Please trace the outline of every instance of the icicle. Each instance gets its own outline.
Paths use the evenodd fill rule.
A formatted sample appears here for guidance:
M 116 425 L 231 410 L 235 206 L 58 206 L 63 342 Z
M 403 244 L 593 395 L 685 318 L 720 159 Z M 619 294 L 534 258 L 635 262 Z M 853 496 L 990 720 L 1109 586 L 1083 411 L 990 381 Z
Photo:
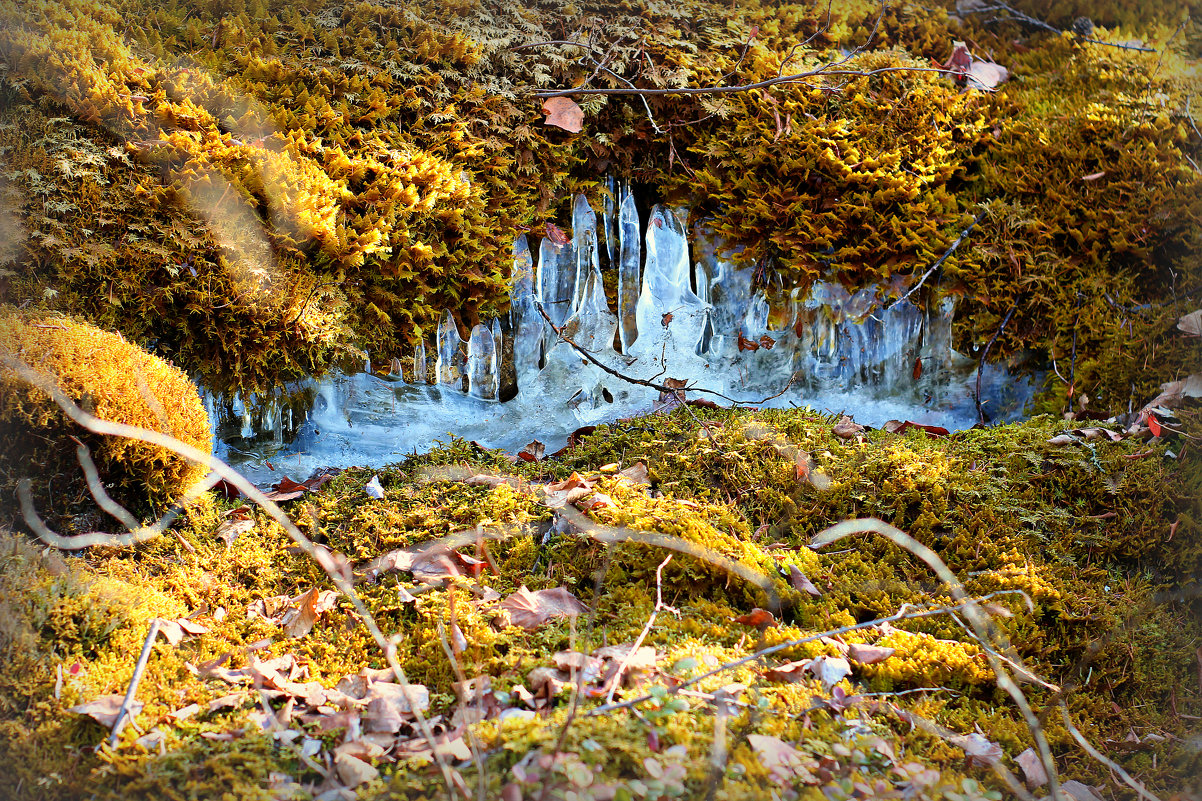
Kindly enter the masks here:
M 621 204 L 618 224 L 620 257 L 618 281 L 618 315 L 622 353 L 629 353 L 630 348 L 638 337 L 637 306 L 640 293 L 641 259 L 641 239 L 638 212 L 632 195 L 627 193 Z
M 478 324 L 472 330 L 468 344 L 467 371 L 469 382 L 469 393 L 473 396 L 490 400 L 496 398 L 499 378 L 497 366 L 497 343 L 490 329 L 482 324 Z
M 444 318 L 437 331 L 437 349 L 436 374 L 438 383 L 459 388 L 462 381 L 461 358 L 459 353 L 462 341 L 459 335 L 457 326 L 449 310 L 444 313 Z
M 424 337 L 419 340 L 414 353 L 413 368 L 413 384 L 424 384 L 428 383 L 427 362 L 427 357 Z
M 548 316 L 555 325 L 559 326 L 571 315 L 576 279 L 575 253 L 571 244 L 557 245 L 548 238 L 543 239 L 540 246 L 536 288 L 537 296 Z
M 575 198 L 573 209 L 572 243 L 575 259 L 575 281 L 572 297 L 572 313 L 578 312 L 585 301 L 588 285 L 594 271 L 599 269 L 597 238 L 596 230 L 597 224 L 596 215 L 585 197 L 578 194 Z
M 538 374 L 545 328 L 545 323 L 535 307 L 535 299 L 533 293 L 533 261 L 526 239 L 523 234 L 514 242 L 513 253 L 514 260 L 510 284 L 510 323 L 513 341 L 514 378 L 519 392 L 531 383 Z

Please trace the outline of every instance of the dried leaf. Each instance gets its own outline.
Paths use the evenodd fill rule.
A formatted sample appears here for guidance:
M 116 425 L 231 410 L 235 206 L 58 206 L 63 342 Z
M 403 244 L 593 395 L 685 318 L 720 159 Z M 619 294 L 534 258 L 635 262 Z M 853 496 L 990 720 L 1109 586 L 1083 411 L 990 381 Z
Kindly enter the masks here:
M 865 429 L 862 425 L 855 423 L 851 416 L 847 415 L 843 415 L 831 431 L 834 435 L 843 439 L 848 439 L 856 437 L 863 433 Z
M 534 462 L 542 460 L 545 456 L 545 445 L 538 440 L 534 440 L 522 448 L 517 454 L 517 458 L 527 462 Z
M 799 592 L 803 591 L 815 597 L 819 597 L 823 594 L 805 575 L 796 565 L 789 565 L 789 578 L 791 586 Z
M 233 544 L 237 538 L 244 534 L 251 532 L 255 526 L 255 522 L 250 519 L 232 519 L 224 522 L 215 530 L 215 535 L 229 546 Z
M 367 495 L 374 499 L 384 499 L 384 491 L 379 481 L 378 475 L 373 475 L 372 479 L 365 485 L 364 490 Z
M 637 485 L 650 485 L 649 472 L 645 462 L 640 461 L 629 467 L 623 470 L 618 474 L 620 477 Z
M 1105 171 L 1098 172 L 1082 176 L 1081 180 L 1090 182 L 1095 181 L 1106 175 Z
M 320 591 L 314 587 L 291 600 L 293 606 L 285 611 L 280 621 L 283 630 L 286 635 L 293 638 L 300 638 L 305 636 L 311 631 L 320 615 L 334 606 L 339 594 L 334 590 Z
M 565 96 L 546 98 L 541 109 L 546 116 L 545 125 L 559 127 L 572 133 L 577 133 L 582 130 L 584 115 L 583 111 L 575 101 Z
M 762 674 L 767 680 L 774 681 L 797 683 L 804 680 L 810 660 L 800 660 L 783 663 L 767 670 Z
M 564 246 L 570 243 L 571 239 L 563 230 L 551 222 L 547 222 L 545 225 L 546 236 L 555 246 L 560 247 Z
M 737 343 L 739 351 L 756 351 L 761 347 L 758 343 L 743 336 L 742 331 L 738 335 Z
M 771 777 L 783 786 L 790 786 L 799 781 L 805 784 L 817 785 L 821 781 L 810 771 L 816 764 L 812 758 L 778 738 L 766 735 L 752 734 L 747 737 L 748 743 L 764 768 L 768 771 Z
M 823 655 L 810 660 L 806 668 L 819 679 L 828 690 L 845 677 L 851 673 L 851 667 L 847 660 L 843 658 Z
M 1192 336 L 1202 336 L 1202 309 L 1191 312 L 1181 317 L 1177 323 L 1177 328 L 1182 331 Z
M 766 334 L 760 337 L 758 341 L 760 347 L 767 350 L 771 349 L 776 345 L 776 341 Z
M 378 776 L 378 769 L 356 757 L 343 753 L 334 756 L 334 766 L 338 777 L 347 788 L 354 788 L 373 779 Z
M 850 659 L 860 664 L 866 665 L 879 663 L 890 657 L 896 649 L 889 647 L 856 643 L 852 643 L 847 646 Z
M 1029 747 L 1016 757 L 1015 761 L 1021 770 L 1028 789 L 1034 790 L 1044 785 L 1049 781 L 1042 762 L 1033 748 Z
M 1000 761 L 1003 754 L 1001 747 L 980 734 L 975 732 L 967 735 L 956 735 L 949 737 L 948 741 L 964 750 L 968 764 L 972 766 L 987 767 Z
M 74 713 L 88 716 L 107 729 L 111 729 L 115 723 L 124 700 L 124 694 L 113 694 L 103 696 L 85 704 L 72 707 L 67 711 Z M 134 718 L 142 711 L 143 703 L 133 700 L 128 708 L 127 712 L 128 718 Z
M 733 621 L 761 629 L 776 626 L 777 622 L 773 614 L 769 611 L 757 607 L 749 613 L 735 617 Z
M 1093 786 L 1074 780 L 1070 780 L 1062 783 L 1060 789 L 1066 796 L 1074 801 L 1104 801 Z
M 507 612 L 513 625 L 529 629 L 537 628 L 554 617 L 575 616 L 587 611 L 587 607 L 564 587 L 530 592 L 524 585 L 498 605 Z

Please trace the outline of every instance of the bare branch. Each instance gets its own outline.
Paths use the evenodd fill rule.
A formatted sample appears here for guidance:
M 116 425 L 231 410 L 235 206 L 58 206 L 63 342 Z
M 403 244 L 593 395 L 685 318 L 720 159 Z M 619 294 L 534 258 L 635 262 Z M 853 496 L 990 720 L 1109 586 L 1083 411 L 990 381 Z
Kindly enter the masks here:
M 159 618 L 151 620 L 150 626 L 124 698 L 112 727 L 109 742 L 110 749 L 115 747 L 122 729 L 128 718 L 129 709 L 136 695 L 136 691 L 146 667 L 148 660 L 159 626 Z
M 939 257 L 929 269 L 925 272 L 917 283 L 899 299 L 889 306 L 887 310 L 895 307 L 907 299 L 922 286 L 925 282 L 955 251 L 984 216 L 984 211 L 975 217 L 970 225 L 960 233 L 958 237 L 943 255 Z

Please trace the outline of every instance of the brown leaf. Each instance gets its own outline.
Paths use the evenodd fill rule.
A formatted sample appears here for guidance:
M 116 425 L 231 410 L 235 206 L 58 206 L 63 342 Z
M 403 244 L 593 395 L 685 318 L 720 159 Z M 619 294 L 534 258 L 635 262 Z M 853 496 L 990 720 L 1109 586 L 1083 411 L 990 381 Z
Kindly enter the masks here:
M 674 317 L 674 313 L 669 312 L 662 315 L 661 320 L 661 326 L 666 328 L 671 322 Z
M 237 538 L 244 534 L 251 532 L 255 526 L 255 522 L 250 519 L 232 519 L 224 522 L 217 528 L 215 535 L 220 539 L 226 543 L 227 547 L 232 545 Z
M 1191 312 L 1178 319 L 1176 328 L 1192 336 L 1202 336 L 1202 309 Z
M 774 681 L 797 683 L 804 680 L 810 660 L 800 660 L 783 663 L 767 670 L 762 674 L 767 680 Z
M 1070 780 L 1062 783 L 1060 789 L 1067 797 L 1073 801 L 1104 801 L 1098 793 L 1094 787 L 1075 780 Z
M 912 380 L 917 381 L 921 378 L 923 371 L 923 366 L 921 357 L 916 357 L 912 369 Z
M 551 242 L 558 247 L 564 246 L 570 243 L 571 239 L 563 230 L 551 222 L 545 223 L 546 236 Z
M 739 332 L 737 342 L 739 351 L 756 351 L 761 347 L 758 343 L 743 336 L 742 332 Z
M 991 61 L 974 61 L 967 73 L 968 87 L 985 90 L 991 90 L 1008 79 L 1008 70 L 1004 67 Z
M 765 628 L 777 626 L 777 622 L 773 614 L 769 611 L 757 607 L 749 613 L 735 617 L 733 621 L 757 628 Z
M 574 471 L 568 478 L 562 481 L 549 483 L 543 486 L 545 496 L 544 505 L 550 508 L 561 508 L 582 499 L 591 493 L 594 487 L 600 480 L 600 476 L 582 477 Z
M 953 51 L 947 62 L 943 66 L 945 70 L 961 75 L 966 74 L 972 65 L 972 57 L 966 44 L 962 41 L 953 41 Z
M 798 782 L 815 785 L 821 781 L 809 769 L 817 766 L 813 758 L 776 737 L 766 735 L 750 734 L 746 739 L 762 765 L 773 779 L 783 786 L 791 786 Z
M 848 415 L 843 415 L 838 422 L 832 429 L 832 433 L 836 436 L 843 439 L 848 439 L 856 437 L 863 433 L 865 427 L 857 423 Z
M 896 649 L 889 647 L 855 643 L 850 643 L 848 647 L 848 657 L 857 663 L 866 665 L 879 663 L 890 657 Z
M 300 638 L 305 636 L 311 631 L 320 615 L 332 607 L 337 599 L 338 593 L 332 590 L 320 591 L 314 587 L 291 600 L 294 606 L 284 612 L 280 622 L 285 635 L 294 638 Z
M 996 763 L 1001 759 L 1003 753 L 1000 746 L 990 741 L 982 735 L 974 732 L 967 735 L 955 735 L 947 738 L 949 742 L 963 749 L 965 753 L 967 762 L 971 766 L 987 767 Z
M 1027 788 L 1034 791 L 1048 782 L 1048 778 L 1042 762 L 1033 748 L 1029 747 L 1018 755 L 1015 760 L 1022 772 Z
M 621 471 L 618 475 L 622 478 L 637 485 L 650 485 L 649 472 L 645 462 L 640 461 Z
M 525 446 L 517 453 L 517 457 L 522 460 L 528 462 L 535 462 L 545 458 L 545 445 L 538 440 L 534 440 Z
M 758 343 L 762 349 L 771 350 L 776 344 L 775 340 L 766 334 L 759 337 Z
M 806 592 L 815 597 L 821 596 L 821 592 L 805 575 L 799 568 L 794 565 L 789 565 L 789 580 L 792 587 L 800 592 Z
M 575 101 L 565 96 L 546 98 L 541 109 L 546 116 L 545 125 L 559 127 L 572 133 L 577 133 L 582 130 L 584 115 L 583 111 Z
M 524 628 L 535 629 L 554 617 L 575 616 L 587 611 L 587 607 L 563 587 L 545 590 L 531 591 L 524 586 L 499 604 L 499 607 L 507 612 L 512 624 Z
M 115 723 L 124 699 L 124 694 L 113 694 L 103 696 L 84 704 L 72 707 L 68 711 L 74 713 L 88 716 L 107 729 L 111 729 Z M 128 718 L 134 718 L 139 714 L 143 706 L 141 702 L 133 700 L 128 708 L 127 712 Z
M 345 753 L 339 753 L 334 758 L 334 766 L 338 777 L 347 788 L 353 788 L 370 781 L 378 776 L 378 770 L 363 760 Z

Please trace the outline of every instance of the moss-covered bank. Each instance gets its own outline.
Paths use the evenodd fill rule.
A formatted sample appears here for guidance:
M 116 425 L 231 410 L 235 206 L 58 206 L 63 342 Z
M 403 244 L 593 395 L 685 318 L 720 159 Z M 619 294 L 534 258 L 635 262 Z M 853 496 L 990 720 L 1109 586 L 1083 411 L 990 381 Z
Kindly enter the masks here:
M 604 699 L 587 694 L 569 725 L 569 690 L 548 697 L 532 671 L 556 666 L 557 652 L 633 642 L 652 612 L 663 550 L 635 542 L 634 531 L 675 535 L 764 575 L 781 601 L 777 625 L 762 629 L 734 620 L 770 603 L 764 593 L 713 561 L 678 552 L 662 572 L 662 609 L 643 644 L 656 650 L 641 683 L 617 691 L 628 699 L 790 640 L 950 600 L 925 565 L 886 541 L 863 535 L 817 551 L 806 546 L 814 532 L 842 519 L 877 515 L 934 549 L 974 595 L 1022 590 L 993 598 L 995 620 L 1034 675 L 1059 686 L 1082 733 L 1160 797 L 1196 798 L 1202 755 L 1195 736 L 1202 705 L 1195 652 L 1202 634 L 1196 590 L 1202 556 L 1201 474 L 1193 441 L 1130 438 L 1054 445 L 1047 441 L 1071 425 L 1042 416 L 1025 424 L 937 438 L 915 429 L 846 439 L 832 435 L 833 420 L 807 412 L 680 411 L 602 426 L 560 457 L 527 465 L 460 441 L 378 472 L 383 499 L 363 494 L 371 471 L 349 470 L 286 506 L 302 530 L 359 565 L 395 549 L 466 531 L 462 576 L 426 589 L 405 571 L 362 582 L 358 590 L 396 648 L 409 679 L 429 687 L 432 713 L 458 738 L 469 721 L 484 758 L 492 798 L 509 782 L 528 799 L 550 782 L 553 797 L 690 797 L 759 798 L 773 786 L 784 797 L 992 798 L 1005 791 L 992 774 L 919 717 L 959 736 L 979 731 L 1001 748 L 1007 769 L 1033 740 L 1019 713 L 996 683 L 979 644 L 948 614 L 897 621 L 791 647 L 704 680 L 690 690 L 710 693 L 731 682 L 745 684 L 720 725 L 708 696 L 659 690 L 633 708 L 590 714 Z M 347 601 L 339 600 L 298 640 L 284 635 L 273 598 L 329 588 L 331 582 L 258 512 L 227 548 L 235 503 L 211 499 L 192 508 L 180 533 L 132 551 L 46 557 L 12 534 L 0 545 L 1 668 L 0 673 L 0 795 L 18 799 L 310 797 L 322 787 L 322 771 L 346 785 L 349 754 L 381 771 L 355 788 L 359 797 L 434 798 L 444 792 L 436 769 L 366 747 L 371 725 L 331 702 L 325 713 L 301 712 L 296 690 L 262 697 L 283 725 L 264 733 L 261 699 L 220 677 L 289 653 L 304 670 L 291 678 L 332 690 L 341 678 L 385 665 Z M 207 630 L 155 648 L 137 697 L 146 704 L 115 750 L 100 746 L 107 732 L 68 707 L 125 689 L 150 618 L 185 618 Z M 1022 685 L 1042 723 L 1063 777 L 1102 787 L 1105 797 L 1129 794 L 1075 744 L 1052 706 L 1053 690 L 1028 681 Z M 532 590 L 566 587 L 595 612 L 527 629 L 506 625 L 486 586 L 507 597 L 524 585 Z M 577 501 L 592 524 L 626 530 L 625 541 L 609 548 L 563 523 L 529 486 L 567 478 L 574 472 L 594 487 Z M 842 654 L 857 642 L 896 649 L 883 662 L 860 658 L 833 689 L 812 676 L 793 682 L 782 662 Z M 457 702 L 454 669 L 440 640 L 440 625 L 464 676 L 488 676 L 490 691 L 473 704 Z M 773 737 L 798 750 L 793 760 L 766 755 Z M 650 486 L 616 472 L 640 462 L 646 464 Z M 491 488 L 466 479 L 480 474 L 521 477 Z M 472 759 L 452 758 L 471 787 L 479 777 Z M 1196 415 L 1181 413 L 1187 436 L 1202 434 Z M 719 740 L 729 756 L 710 767 Z M 565 726 L 559 762 L 549 761 Z M 813 592 L 789 575 L 806 575 Z

